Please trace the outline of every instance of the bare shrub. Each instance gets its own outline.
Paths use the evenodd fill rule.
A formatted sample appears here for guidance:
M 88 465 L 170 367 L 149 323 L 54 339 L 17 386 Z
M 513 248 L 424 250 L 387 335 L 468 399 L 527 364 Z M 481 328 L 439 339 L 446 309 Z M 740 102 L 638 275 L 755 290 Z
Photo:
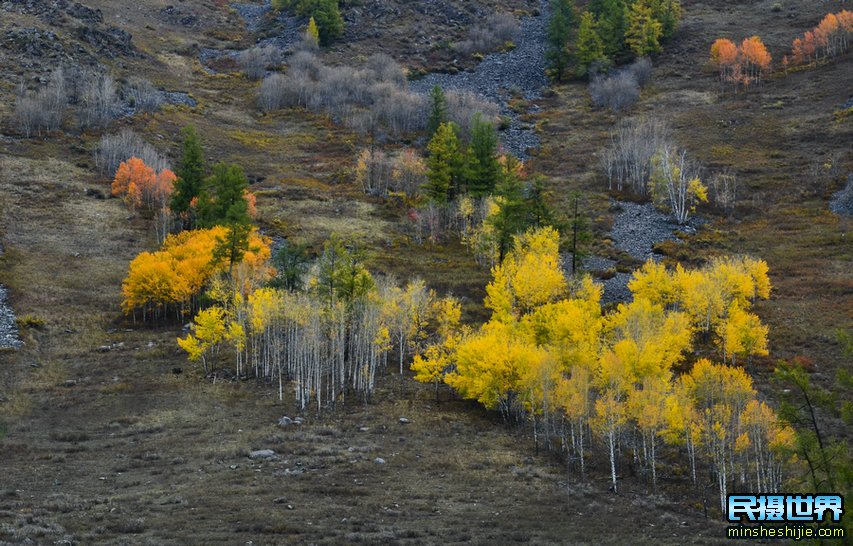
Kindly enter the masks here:
M 51 74 L 49 83 L 44 87 L 36 91 L 28 91 L 22 88 L 17 96 L 13 116 L 13 120 L 23 135 L 28 138 L 34 134 L 41 134 L 58 129 L 61 125 L 68 102 L 65 73 L 62 68 L 57 68 Z
M 163 95 L 146 79 L 138 77 L 131 77 L 123 88 L 124 97 L 127 102 L 139 112 L 153 112 L 159 109 L 163 103 Z
M 364 69 L 373 73 L 376 81 L 393 83 L 400 87 L 406 87 L 406 75 L 401 65 L 388 55 L 383 53 L 377 53 L 370 57 L 365 64 Z
M 101 173 L 107 176 L 112 176 L 122 162 L 132 157 L 142 159 L 145 164 L 158 172 L 170 168 L 168 159 L 156 151 L 153 146 L 144 141 L 139 135 L 130 129 L 124 128 L 117 134 L 103 136 L 100 140 L 97 148 L 94 153 L 95 163 Z
M 397 154 L 391 155 L 375 148 L 368 148 L 361 151 L 358 155 L 354 172 L 356 181 L 367 194 L 385 196 L 392 192 L 404 193 L 408 198 L 414 198 L 419 194 L 420 188 L 426 181 L 426 166 L 424 161 L 413 149 L 406 149 Z
M 591 75 L 589 89 L 593 104 L 597 107 L 607 107 L 616 112 L 624 109 L 633 104 L 640 97 L 640 89 L 650 81 L 651 77 L 652 63 L 648 58 L 644 57 L 619 70 L 608 73 L 595 70 L 588 71 Z
M 389 129 L 392 134 L 399 135 L 411 132 L 424 127 L 426 123 L 426 113 L 427 101 L 425 96 L 407 92 L 396 89 L 388 93 L 381 94 L 375 98 L 373 109 L 383 124 Z
M 20 132 L 27 138 L 38 132 L 41 125 L 41 120 L 40 115 L 43 110 L 39 107 L 36 94 L 23 90 L 16 99 L 12 120 Z
M 90 78 L 83 86 L 79 111 L 79 119 L 82 127 L 104 127 L 114 118 L 119 109 L 119 103 L 115 81 L 108 75 L 101 75 L 91 74 Z
M 670 129 L 664 122 L 647 118 L 623 120 L 611 134 L 611 147 L 602 154 L 601 161 L 602 167 L 608 179 L 608 186 L 610 190 L 622 191 L 626 185 L 637 195 L 647 195 L 649 190 L 648 185 L 652 171 L 652 158 L 662 147 L 670 141 Z
M 628 66 L 627 70 L 633 74 L 638 84 L 641 88 L 646 86 L 651 81 L 652 71 L 652 61 L 647 57 L 641 57 Z
M 361 185 L 363 190 L 367 193 L 373 195 L 387 195 L 391 184 L 393 165 L 393 161 L 384 151 L 373 148 L 374 149 L 365 149 L 361 151 L 358 157 L 355 170 L 355 174 L 356 182 Z
M 734 172 L 726 169 L 724 171 L 717 173 L 710 178 L 711 199 L 715 205 L 725 211 L 730 212 L 734 209 L 737 199 L 737 178 Z
M 401 192 L 411 198 L 417 197 L 420 193 L 420 189 L 426 182 L 426 175 L 427 169 L 424 160 L 412 149 L 405 149 L 395 159 L 392 171 L 393 186 L 395 191 Z
M 512 15 L 505 13 L 497 13 L 491 15 L 482 23 L 471 28 L 466 39 L 454 47 L 461 53 L 467 55 L 478 53 L 484 54 L 495 51 L 508 42 L 517 40 L 519 33 L 519 27 L 517 21 Z
M 270 111 L 282 108 L 285 104 L 285 96 L 288 91 L 288 86 L 287 77 L 281 74 L 273 74 L 264 78 L 260 86 L 258 100 L 259 107 L 264 111 Z
M 387 133 L 395 137 L 423 129 L 427 120 L 428 100 L 426 96 L 409 91 L 405 73 L 401 66 L 386 54 L 373 55 L 362 67 L 324 65 L 316 56 L 307 51 L 298 51 L 290 59 L 288 70 L 285 75 L 276 74 L 266 77 L 259 88 L 258 106 L 265 111 L 287 107 L 302 107 L 310 111 L 324 114 L 336 121 L 375 138 Z M 497 121 L 499 111 L 497 106 L 470 93 L 449 92 L 448 107 L 451 118 L 467 133 L 474 112 L 482 112 L 486 119 Z
M 265 74 L 267 69 L 281 63 L 281 54 L 278 48 L 269 45 L 261 47 L 253 47 L 240 53 L 237 59 L 239 65 L 246 76 L 252 80 L 260 80 Z
M 594 105 L 598 107 L 607 107 L 617 112 L 631 105 L 639 98 L 640 89 L 634 74 L 626 70 L 618 72 L 610 76 L 597 76 L 592 78 L 589 87 L 590 94 Z
M 497 105 L 469 91 L 454 91 L 446 92 L 446 100 L 448 112 L 448 118 L 459 126 L 460 130 L 460 135 L 464 140 L 469 138 L 473 118 L 476 113 L 481 113 L 483 121 L 494 123 L 499 122 L 499 115 L 500 111 Z

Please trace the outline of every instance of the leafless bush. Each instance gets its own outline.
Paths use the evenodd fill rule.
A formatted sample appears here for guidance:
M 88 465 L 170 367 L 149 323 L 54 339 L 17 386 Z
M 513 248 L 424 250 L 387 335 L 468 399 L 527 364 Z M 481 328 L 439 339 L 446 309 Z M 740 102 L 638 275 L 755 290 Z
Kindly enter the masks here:
M 411 198 L 416 197 L 420 191 L 420 187 L 426 182 L 426 165 L 422 158 L 412 149 L 406 149 L 397 154 L 389 155 L 379 149 L 364 149 L 360 152 L 356 162 L 355 173 L 356 182 L 361 185 L 364 191 L 369 194 L 384 196 L 391 192 L 400 192 Z
M 104 127 L 114 118 L 119 108 L 119 103 L 115 81 L 108 75 L 93 75 L 83 87 L 79 112 L 81 127 Z
M 238 63 L 243 71 L 249 79 L 254 80 L 261 79 L 265 74 L 267 69 L 281 63 L 281 52 L 276 48 L 270 45 L 262 47 L 254 47 L 240 53 L 238 57 Z
M 258 102 L 259 107 L 264 111 L 271 111 L 284 107 L 284 97 L 287 91 L 287 77 L 281 74 L 276 73 L 266 77 L 261 83 L 259 91 Z
M 393 58 L 386 54 L 382 53 L 378 53 L 371 56 L 365 64 L 364 68 L 373 73 L 376 80 L 382 82 L 389 82 L 401 87 L 406 87 L 406 75 L 402 68 Z
M 647 118 L 638 119 L 623 120 L 611 134 L 611 147 L 603 153 L 600 159 L 602 167 L 608 179 L 608 187 L 612 190 L 622 191 L 628 185 L 637 195 L 648 195 L 648 184 L 652 171 L 652 158 L 670 139 L 670 131 L 667 125 L 660 121 Z
M 101 173 L 107 176 L 112 176 L 122 162 L 132 157 L 138 157 L 154 170 L 158 172 L 170 167 L 168 159 L 159 153 L 132 130 L 124 128 L 117 134 L 103 136 L 100 140 L 94 155 L 96 164 Z
M 737 199 L 737 178 L 734 172 L 727 169 L 716 174 L 710 178 L 711 199 L 715 205 L 725 211 L 730 212 L 734 209 Z
M 452 204 L 444 205 L 439 205 L 431 201 L 426 206 L 421 208 L 412 210 L 410 214 L 410 219 L 413 223 L 415 240 L 420 243 L 426 242 L 435 243 L 441 242 L 453 232 L 451 227 L 454 223 L 455 217 L 455 208 Z
M 620 71 L 610 76 L 597 76 L 592 78 L 589 88 L 593 104 L 598 107 L 607 107 L 617 112 L 631 105 L 639 98 L 640 90 L 635 76 L 630 71 Z
M 652 73 L 652 61 L 647 57 L 641 57 L 628 66 L 627 70 L 633 74 L 638 84 L 641 88 L 648 84 L 651 79 Z
M 22 88 L 16 100 L 13 116 L 13 120 L 23 134 L 28 138 L 34 134 L 42 134 L 57 129 L 61 126 L 63 117 L 68 103 L 65 73 L 62 67 L 52 71 L 48 85 L 36 91 L 28 91 Z
M 355 173 L 356 177 L 356 182 L 360 184 L 365 192 L 372 195 L 386 195 L 391 187 L 393 167 L 393 159 L 389 157 L 384 151 L 376 149 L 363 149 L 359 155 L 356 165 Z
M 470 29 L 467 39 L 457 44 L 456 48 L 461 54 L 469 55 L 476 53 L 488 53 L 496 50 L 506 43 L 515 41 L 519 33 L 519 27 L 517 21 L 512 15 L 505 13 L 491 14 L 482 24 L 476 25 Z
M 469 91 L 454 91 L 446 92 L 446 100 L 448 111 L 448 118 L 459 126 L 461 137 L 466 140 L 469 136 L 473 118 L 476 113 L 481 113 L 483 121 L 498 123 L 500 110 L 497 105 Z
M 409 197 L 414 198 L 418 196 L 421 188 L 426 182 L 426 165 L 423 159 L 412 149 L 405 149 L 395 159 L 392 171 L 392 178 L 394 182 L 394 190 L 403 193 Z
M 615 111 L 620 111 L 634 103 L 640 97 L 640 89 L 650 81 L 652 65 L 648 58 L 643 57 L 631 64 L 617 71 L 613 71 L 608 74 L 595 71 L 590 71 L 591 76 L 589 90 L 594 105 L 598 107 L 607 107 Z
M 425 96 L 395 89 L 389 92 L 379 94 L 375 98 L 373 109 L 383 124 L 390 130 L 392 134 L 399 135 L 411 132 L 425 126 L 427 101 Z
M 139 112 L 153 112 L 159 109 L 163 102 L 163 96 L 147 79 L 136 77 L 131 77 L 123 88 L 123 92 L 126 100 Z
M 260 107 L 266 111 L 278 108 L 299 106 L 313 112 L 322 113 L 358 131 L 376 136 L 377 132 L 381 130 L 396 136 L 422 129 L 426 122 L 427 101 L 424 96 L 409 92 L 404 71 L 392 58 L 384 54 L 374 55 L 362 67 L 338 66 L 333 67 L 324 65 L 310 52 L 300 51 L 291 56 L 288 72 L 284 75 L 270 75 L 261 85 L 258 102 Z

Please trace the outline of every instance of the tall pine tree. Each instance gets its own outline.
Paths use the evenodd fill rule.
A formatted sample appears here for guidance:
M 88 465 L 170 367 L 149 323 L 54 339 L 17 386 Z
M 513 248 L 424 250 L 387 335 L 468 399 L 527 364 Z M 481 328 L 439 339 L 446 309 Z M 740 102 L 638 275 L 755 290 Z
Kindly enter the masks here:
M 631 7 L 628 16 L 628 28 L 626 32 L 626 41 L 637 58 L 661 51 L 660 42 L 662 35 L 662 24 L 654 16 L 648 0 L 638 0 Z
M 431 107 L 427 125 L 427 134 L 430 139 L 434 136 L 440 125 L 448 121 L 448 108 L 445 94 L 440 86 L 436 85 L 432 89 L 429 94 L 431 101 Z
M 192 228 L 195 222 L 191 208 L 193 199 L 197 198 L 203 189 L 203 155 L 199 137 L 193 126 L 189 125 L 181 131 L 184 137 L 182 157 L 176 170 L 177 179 L 174 183 L 174 188 L 171 198 L 170 207 L 173 213 L 180 218 L 184 228 Z
M 598 33 L 597 24 L 594 16 L 591 12 L 587 11 L 582 15 L 579 28 L 577 41 L 575 50 L 576 70 L 578 76 L 585 76 L 592 65 L 607 62 L 607 58 L 604 52 L 604 46 L 601 38 Z
M 476 196 L 488 195 L 493 191 L 500 175 L 500 167 L 497 156 L 498 138 L 494 125 L 483 120 L 481 114 L 477 112 L 472 119 L 471 139 L 468 156 L 470 157 L 466 174 L 466 186 L 468 191 Z
M 547 42 L 546 57 L 551 73 L 552 78 L 556 81 L 561 81 L 570 63 L 569 45 L 574 30 L 577 24 L 577 15 L 573 0 L 551 0 L 550 4 L 552 13 L 547 30 Z
M 460 151 L 459 142 L 456 132 L 456 125 L 451 122 L 441 124 L 427 147 L 428 152 L 427 165 L 427 174 L 428 182 L 423 186 L 428 197 L 432 200 L 439 203 L 445 203 L 451 199 L 459 192 L 462 172 L 462 155 Z

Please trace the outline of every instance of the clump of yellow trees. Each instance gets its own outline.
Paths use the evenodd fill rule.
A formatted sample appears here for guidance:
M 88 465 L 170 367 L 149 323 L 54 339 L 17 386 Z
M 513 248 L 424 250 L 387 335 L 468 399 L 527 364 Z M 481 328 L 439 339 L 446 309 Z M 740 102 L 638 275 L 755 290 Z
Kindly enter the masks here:
M 362 264 L 357 252 L 347 248 L 339 237 L 332 237 L 327 243 L 309 275 L 306 290 L 289 290 L 257 285 L 249 288 L 234 285 L 225 278 L 212 282 L 206 294 L 214 304 L 196 314 L 191 333 L 177 341 L 193 361 L 201 360 L 206 369 L 209 357 L 226 350 L 233 357 L 238 376 L 277 381 L 279 388 L 279 399 L 283 399 L 284 381 L 292 381 L 298 406 L 304 410 L 312 402 L 318 409 L 341 402 L 352 392 L 367 399 L 374 391 L 377 372 L 386 367 L 392 348 L 399 359 L 400 374 L 405 359 L 410 352 L 420 350 L 437 310 L 447 306 L 420 280 L 414 280 L 399 288 L 391 279 L 375 280 Z
M 458 308 L 448 301 L 438 312 L 439 340 L 414 357 L 412 367 L 419 381 L 447 384 L 463 397 L 476 400 L 506 416 L 531 421 L 535 442 L 563 450 L 584 474 L 589 449 L 602 447 L 609 455 L 612 486 L 615 492 L 620 454 L 629 454 L 635 464 L 644 467 L 656 487 L 659 444 L 683 447 L 694 483 L 697 478 L 697 458 L 708 460 L 719 486 L 721 505 L 731 484 L 737 480 L 754 490 L 773 491 L 780 489 L 784 457 L 793 441 L 793 430 L 782 425 L 773 411 L 758 399 L 750 377 L 740 368 L 698 359 L 686 374 L 676 374 L 699 337 L 716 347 L 725 361 L 767 353 L 767 329 L 749 309 L 756 299 L 769 297 L 770 287 L 765 262 L 746 258 L 718 258 L 701 270 L 671 270 L 651 261 L 638 270 L 629 284 L 634 300 L 604 314 L 600 304 L 601 288 L 588 277 L 569 281 L 560 267 L 558 231 L 543 227 L 516 237 L 512 249 L 501 263 L 493 268 L 493 281 L 487 286 L 485 304 L 492 318 L 476 330 L 460 325 Z

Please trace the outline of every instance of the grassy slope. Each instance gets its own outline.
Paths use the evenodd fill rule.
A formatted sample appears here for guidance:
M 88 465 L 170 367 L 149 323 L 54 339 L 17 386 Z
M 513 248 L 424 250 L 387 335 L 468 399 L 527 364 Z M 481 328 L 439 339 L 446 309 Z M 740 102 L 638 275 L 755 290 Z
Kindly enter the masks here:
M 69 535 L 82 542 L 184 543 L 322 541 L 507 542 L 707 543 L 720 534 L 721 524 L 701 520 L 701 504 L 677 477 L 668 482 L 670 498 L 684 501 L 684 509 L 648 493 L 644 482 L 628 475 L 619 498 L 607 493 L 605 476 L 594 473 L 589 485 L 566 484 L 565 470 L 549 457 L 535 456 L 528 439 L 507 430 L 470 404 L 448 401 L 436 408 L 430 390 L 388 379 L 372 405 L 358 404 L 297 429 L 276 429 L 274 423 L 293 403 L 279 404 L 270 389 L 249 384 L 205 384 L 191 372 L 174 346 L 175 329 L 149 330 L 119 323 L 119 285 L 131 256 L 154 243 L 144 223 L 131 219 L 117 201 L 85 197 L 84 187 L 107 188 L 88 168 L 96 134 L 38 142 L 4 144 L 1 222 L 6 248 L 0 279 L 11 287 L 16 310 L 45 320 L 45 329 L 24 331 L 27 346 L 17 354 L 2 354 L 3 420 L 10 425 L 0 448 L 5 473 L 0 492 L 0 540 L 53 540 Z M 746 35 L 771 25 L 777 46 L 814 24 L 820 15 L 768 19 L 766 6 L 737 4 L 722 14 L 706 4 L 687 3 L 685 30 L 658 63 L 655 81 L 636 110 L 672 115 L 680 142 L 709 165 L 729 165 L 740 171 L 747 203 L 734 218 L 690 242 L 682 253 L 694 260 L 713 252 L 752 252 L 769 260 L 777 292 L 759 311 L 771 325 L 775 355 L 807 354 L 828 370 L 842 362 L 828 331 L 850 324 L 850 243 L 826 208 L 826 193 L 803 192 L 800 181 L 814 154 L 841 151 L 850 139 L 850 124 L 832 125 L 832 111 L 849 87 L 849 61 L 771 81 L 764 90 L 744 98 L 717 98 L 712 76 L 700 70 L 709 41 L 731 27 Z M 151 58 L 126 62 L 125 70 L 138 71 L 166 87 L 191 91 L 201 104 L 196 110 L 170 109 L 131 124 L 160 147 L 173 147 L 177 128 L 192 121 L 205 136 L 205 151 L 211 159 L 241 162 L 254 181 L 267 228 L 316 243 L 337 230 L 367 245 L 377 267 L 403 275 L 421 274 L 433 286 L 467 296 L 471 310 L 477 307 L 487 275 L 459 250 L 410 246 L 392 214 L 348 184 L 336 183 L 359 142 L 321 120 L 289 112 L 263 117 L 254 114 L 252 85 L 236 76 L 207 76 L 187 54 L 192 43 L 241 38 L 239 30 L 222 32 L 221 25 L 234 19 L 225 8 L 209 8 L 200 34 L 162 24 L 153 16 L 160 3 L 142 2 L 139 10 L 118 11 L 114 3 L 100 2 L 106 18 L 138 30 L 133 39 Z M 571 84 L 542 102 L 543 148 L 533 167 L 554 176 L 556 197 L 570 187 L 598 190 L 593 155 L 606 141 L 613 116 L 590 110 L 583 87 Z M 283 455 L 276 463 L 252 463 L 245 456 L 249 449 L 270 447 Z M 601 228 L 607 226 L 606 198 L 599 192 L 590 198 Z M 99 345 L 121 344 L 110 352 L 96 352 Z M 783 109 L 760 108 L 781 99 Z M 676 476 L 682 469 L 671 467 L 660 474 Z M 407 427 L 396 423 L 401 415 L 413 420 Z

